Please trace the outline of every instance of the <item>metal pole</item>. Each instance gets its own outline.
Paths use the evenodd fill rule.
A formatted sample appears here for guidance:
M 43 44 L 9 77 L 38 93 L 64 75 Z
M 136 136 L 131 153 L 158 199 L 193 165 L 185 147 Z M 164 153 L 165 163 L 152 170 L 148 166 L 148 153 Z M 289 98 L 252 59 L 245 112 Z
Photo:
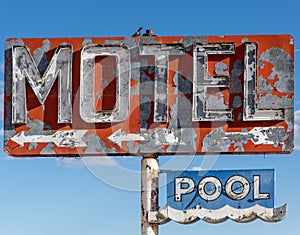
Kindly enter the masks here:
M 158 203 L 159 169 L 159 167 L 157 155 L 149 155 L 147 156 L 143 156 L 143 159 L 141 161 L 141 235 L 158 235 L 158 224 L 148 223 L 148 211 L 158 211 L 159 208 Z

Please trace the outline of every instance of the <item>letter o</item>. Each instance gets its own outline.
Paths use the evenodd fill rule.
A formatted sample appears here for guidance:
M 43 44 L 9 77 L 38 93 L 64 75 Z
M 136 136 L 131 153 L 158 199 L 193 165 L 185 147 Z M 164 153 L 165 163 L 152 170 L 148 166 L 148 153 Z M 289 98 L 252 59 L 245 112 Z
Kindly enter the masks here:
M 220 180 L 215 177 L 204 177 L 200 182 L 198 186 L 198 192 L 201 198 L 207 201 L 211 201 L 215 200 L 221 195 L 222 185 L 220 181 Z M 205 189 L 205 186 L 208 184 L 213 184 L 215 188 L 214 192 L 210 193 L 207 193 Z
M 225 187 L 225 191 L 226 193 L 231 199 L 236 200 L 241 200 L 245 198 L 249 193 L 250 189 L 250 185 L 249 181 L 245 178 L 241 176 L 231 176 L 226 183 Z M 234 183 L 238 182 L 242 184 L 243 185 L 243 189 L 241 192 L 237 192 L 232 188 L 234 184 Z

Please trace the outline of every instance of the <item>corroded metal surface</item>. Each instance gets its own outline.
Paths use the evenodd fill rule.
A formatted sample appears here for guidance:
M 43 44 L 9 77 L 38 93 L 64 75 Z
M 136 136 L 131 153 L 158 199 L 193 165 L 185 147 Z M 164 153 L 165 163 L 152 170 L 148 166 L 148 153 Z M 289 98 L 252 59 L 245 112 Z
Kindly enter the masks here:
M 158 223 L 151 223 L 148 219 L 148 214 L 151 212 L 157 211 L 159 207 L 159 202 L 158 204 L 159 196 L 159 165 L 158 160 L 156 155 L 147 155 L 149 156 L 144 156 L 141 162 L 141 235 L 158 235 Z
M 8 39 L 5 46 L 5 111 L 4 150 L 12 156 L 49 156 L 100 155 L 157 154 L 250 153 L 289 153 L 293 150 L 294 62 L 294 43 L 291 35 L 241 36 L 169 36 L 149 36 L 91 38 Z M 60 140 L 61 136 L 66 136 L 62 142 Z
M 257 205 L 250 208 L 244 209 L 238 209 L 227 206 L 217 210 L 209 210 L 199 207 L 194 208 L 189 210 L 178 210 L 168 207 L 160 211 L 154 212 L 149 212 L 148 218 L 149 222 L 153 223 L 164 224 L 172 220 L 178 223 L 185 224 L 190 224 L 202 220 L 206 222 L 214 224 L 221 223 L 229 219 L 239 223 L 247 223 L 255 220 L 260 219 L 266 222 L 278 222 L 283 220 L 286 216 L 287 205 L 286 204 L 278 208 L 265 208 L 261 206 Z

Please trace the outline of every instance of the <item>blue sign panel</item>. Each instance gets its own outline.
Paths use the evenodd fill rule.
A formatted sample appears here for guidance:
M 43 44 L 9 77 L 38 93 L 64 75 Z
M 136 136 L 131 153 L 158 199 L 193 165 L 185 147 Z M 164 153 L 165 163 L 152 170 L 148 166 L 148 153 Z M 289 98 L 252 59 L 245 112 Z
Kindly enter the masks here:
M 268 169 L 266 170 L 231 170 L 209 171 L 195 171 L 173 172 L 167 172 L 167 178 L 168 182 L 167 189 L 167 205 L 175 209 L 182 210 L 192 209 L 198 206 L 208 209 L 218 209 L 228 205 L 232 207 L 240 209 L 252 207 L 257 204 L 267 208 L 274 208 L 274 169 Z

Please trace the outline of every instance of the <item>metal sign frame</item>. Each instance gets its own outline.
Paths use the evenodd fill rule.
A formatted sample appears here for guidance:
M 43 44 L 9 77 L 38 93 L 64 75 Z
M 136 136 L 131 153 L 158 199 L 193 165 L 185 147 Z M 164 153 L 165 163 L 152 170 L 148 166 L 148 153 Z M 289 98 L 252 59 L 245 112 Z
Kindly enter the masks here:
M 4 151 L 13 156 L 46 156 L 144 155 L 148 154 L 173 155 L 215 153 L 219 154 L 238 153 L 289 153 L 293 150 L 294 64 L 294 41 L 290 35 L 264 35 L 220 36 L 149 36 L 132 37 L 8 39 L 5 48 L 5 112 Z

